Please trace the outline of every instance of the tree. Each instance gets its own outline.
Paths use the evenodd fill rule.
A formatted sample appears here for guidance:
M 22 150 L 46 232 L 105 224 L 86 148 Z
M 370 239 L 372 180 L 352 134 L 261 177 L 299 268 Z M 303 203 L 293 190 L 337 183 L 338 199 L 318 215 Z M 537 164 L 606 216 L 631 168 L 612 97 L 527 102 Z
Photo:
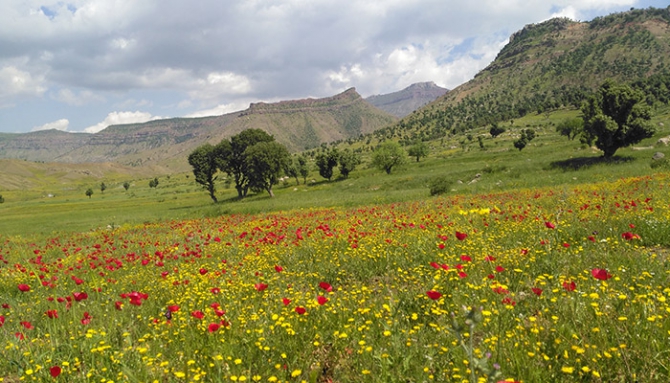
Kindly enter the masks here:
M 319 153 L 316 157 L 316 164 L 319 170 L 319 174 L 330 181 L 332 177 L 333 173 L 333 168 L 338 165 L 339 155 L 337 149 L 333 148 L 333 149 Z
M 102 192 L 104 195 L 104 191 L 105 191 L 107 187 L 105 183 L 103 181 L 100 185 L 101 194 Z
M 583 133 L 583 120 L 580 118 L 574 118 L 572 119 L 567 119 L 558 124 L 556 128 L 556 132 L 563 136 L 567 136 L 569 140 L 572 140 L 579 135 Z
M 1 195 L 0 196 L 0 203 L 4 203 L 5 201 L 4 197 Z
M 262 190 L 266 190 L 272 198 L 274 197 L 272 186 L 277 183 L 282 171 L 290 160 L 290 154 L 285 146 L 274 141 L 268 142 L 260 142 L 248 147 L 245 151 L 245 159 L 250 188 L 255 191 Z
M 651 115 L 651 108 L 644 101 L 644 94 L 625 85 L 620 85 L 608 80 L 602 84 L 596 93 L 584 101 L 581 108 L 585 134 L 595 138 L 595 146 L 602 151 L 605 158 L 611 158 L 619 148 L 630 146 L 652 136 L 655 130 L 649 122 Z
M 297 179 L 296 180 L 296 184 L 299 185 L 299 177 L 297 159 L 294 157 L 287 161 L 285 168 L 283 169 L 286 176 Z
M 85 195 L 89 197 L 89 200 L 93 194 L 93 190 L 92 188 L 88 188 L 85 193 Z
M 198 147 L 189 155 L 188 160 L 193 169 L 193 173 L 195 177 L 195 181 L 208 191 L 211 199 L 217 204 L 218 201 L 215 195 L 216 190 L 215 185 L 217 169 L 217 160 L 215 147 L 208 143 Z
M 262 130 L 258 129 L 247 129 L 234 136 L 231 137 L 230 141 L 226 140 L 222 140 L 216 147 L 216 151 L 218 160 L 218 168 L 233 177 L 238 194 L 238 198 L 243 199 L 247 194 L 250 186 L 245 152 L 247 148 L 261 142 L 269 142 L 274 141 L 274 137 Z
M 506 131 L 507 130 L 503 127 L 500 127 L 496 124 L 498 123 L 493 123 L 492 126 L 489 131 L 490 135 L 494 138 L 495 138 Z
M 514 147 L 518 149 L 520 151 L 525 148 L 525 147 L 529 142 L 535 138 L 535 131 L 532 129 L 523 129 L 521 132 L 521 137 L 513 143 Z
M 355 170 L 355 167 L 361 163 L 360 157 L 355 153 L 349 149 L 345 149 L 339 156 L 338 163 L 339 161 L 339 169 L 341 176 L 347 179 L 351 171 Z
M 149 182 L 149 187 L 151 188 L 155 188 L 157 187 L 159 183 L 158 178 L 155 178 Z
M 297 158 L 297 169 L 299 173 L 303 178 L 303 181 L 305 185 L 306 183 L 306 179 L 309 175 L 310 170 L 309 167 L 307 158 L 303 155 L 299 155 Z
M 372 154 L 372 165 L 382 170 L 386 171 L 387 174 L 390 174 L 393 168 L 405 164 L 406 154 L 400 144 L 394 141 L 386 141 L 379 146 Z
M 419 162 L 421 157 L 427 157 L 429 153 L 429 149 L 427 145 L 422 141 L 411 146 L 408 150 L 409 157 L 410 156 L 416 158 L 416 162 Z
M 123 183 L 123 186 L 126 191 L 129 189 L 130 185 L 130 183 L 126 181 L 126 182 Z

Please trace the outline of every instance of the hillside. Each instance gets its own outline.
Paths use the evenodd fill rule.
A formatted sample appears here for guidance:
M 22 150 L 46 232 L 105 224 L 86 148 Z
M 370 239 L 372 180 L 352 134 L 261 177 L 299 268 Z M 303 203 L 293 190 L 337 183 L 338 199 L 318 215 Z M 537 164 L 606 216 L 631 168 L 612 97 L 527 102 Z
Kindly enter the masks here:
M 438 86 L 433 82 L 415 83 L 400 91 L 382 95 L 374 95 L 366 98 L 365 100 L 376 107 L 389 113 L 397 117 L 405 117 L 414 111 L 446 94 L 450 90 Z
M 215 117 L 193 118 L 179 118 L 151 121 L 146 123 L 111 126 L 96 134 L 70 133 L 55 130 L 34 132 L 23 134 L 5 134 L 0 137 L 0 158 L 12 158 L 32 161 L 73 163 L 96 162 L 115 162 L 130 166 L 159 165 L 179 171 L 188 169 L 186 158 L 194 148 L 206 142 L 216 143 L 247 128 L 260 128 L 275 136 L 277 140 L 293 151 L 302 150 L 320 145 L 321 143 L 357 137 L 369 133 L 393 123 L 396 118 L 370 105 L 352 88 L 336 96 L 325 98 L 251 104 L 247 110 Z
M 452 90 L 437 100 L 379 133 L 380 136 L 414 139 L 436 139 L 498 121 L 507 121 L 532 113 L 541 113 L 566 107 L 573 108 L 579 105 L 584 97 L 608 78 L 625 83 L 633 83 L 655 95 L 648 102 L 668 101 L 667 90 L 670 84 L 670 9 L 634 10 L 597 18 L 589 22 L 577 22 L 561 18 L 527 26 L 510 37 L 510 41 L 499 53 L 494 61 L 470 81 Z

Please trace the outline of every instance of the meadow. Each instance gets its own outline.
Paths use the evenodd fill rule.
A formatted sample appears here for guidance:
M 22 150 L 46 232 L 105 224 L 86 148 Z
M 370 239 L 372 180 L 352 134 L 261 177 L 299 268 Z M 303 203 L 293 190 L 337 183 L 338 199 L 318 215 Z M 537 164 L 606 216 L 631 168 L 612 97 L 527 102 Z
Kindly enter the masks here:
M 521 152 L 508 150 L 514 134 L 494 140 L 487 137 L 485 150 L 478 149 L 476 139 L 466 147 L 433 142 L 430 157 L 387 175 L 366 167 L 355 170 L 350 179 L 296 185 L 293 179 L 278 188 L 274 199 L 261 195 L 233 202 L 234 189 L 220 188 L 223 203 L 213 204 L 185 173 L 162 178 L 158 189 L 149 189 L 144 180 L 135 180 L 127 192 L 121 186 L 123 179 L 106 180 L 108 190 L 85 197 L 85 183 L 45 198 L 48 189 L 4 192 L 0 230 L 0 381 L 136 382 L 504 382 L 669 382 L 668 343 L 670 339 L 670 173 L 649 167 L 651 150 L 624 149 L 614 162 L 600 162 L 595 153 L 555 134 L 539 115 L 518 123 L 536 127 L 540 136 Z M 425 183 L 433 176 L 446 174 L 454 180 L 450 194 L 429 198 Z M 651 139 L 639 146 L 654 145 Z

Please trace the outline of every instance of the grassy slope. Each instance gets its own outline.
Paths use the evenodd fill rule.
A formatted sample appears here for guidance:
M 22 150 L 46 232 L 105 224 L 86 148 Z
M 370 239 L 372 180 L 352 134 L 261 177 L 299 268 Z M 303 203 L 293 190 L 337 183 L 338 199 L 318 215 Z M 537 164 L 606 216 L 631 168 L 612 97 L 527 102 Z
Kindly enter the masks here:
M 275 187 L 276 198 L 272 199 L 264 193 L 236 202 L 234 189 L 218 185 L 221 204 L 214 205 L 189 174 L 174 175 L 169 179 L 160 176 L 160 185 L 155 191 L 148 187 L 149 178 L 137 178 L 127 193 L 122 187 L 124 179 L 120 176 L 82 180 L 59 186 L 54 198 L 45 197 L 51 189 L 44 187 L 14 191 L 0 191 L 7 201 L 0 206 L 0 233 L 28 235 L 56 231 L 85 231 L 105 226 L 141 223 L 148 221 L 206 217 L 235 213 L 249 213 L 310 208 L 318 206 L 354 206 L 429 198 L 427 185 L 432 176 L 445 175 L 453 181 L 452 194 L 486 193 L 505 190 L 551 186 L 563 188 L 573 184 L 615 180 L 627 176 L 640 176 L 656 172 L 650 166 L 652 154 L 659 150 L 670 157 L 670 150 L 666 147 L 652 147 L 658 138 L 670 134 L 670 110 L 658 111 L 654 123 L 664 123 L 655 136 L 635 146 L 644 150 L 622 149 L 616 155 L 625 161 L 616 164 L 598 163 L 599 153 L 555 134 L 553 124 L 579 113 L 573 110 L 556 112 L 549 116 L 532 114 L 505 126 L 508 132 L 493 140 L 484 128 L 472 132 L 474 139 L 463 148 L 460 143 L 465 137 L 455 136 L 448 140 L 431 142 L 431 155 L 418 163 L 412 161 L 389 175 L 364 165 L 354 171 L 349 179 L 330 182 L 323 181 L 314 170 L 311 175 L 312 183 L 296 185 L 295 179 Z M 511 146 L 519 130 L 532 126 L 539 136 L 520 152 Z M 485 150 L 480 149 L 476 138 L 478 134 L 484 137 Z M 91 186 L 95 193 L 91 199 L 85 198 L 84 191 Z M 103 196 L 99 189 L 100 181 L 105 181 L 108 187 Z M 575 165 L 586 165 L 577 171 L 570 167 Z M 477 174 L 482 176 L 472 183 Z

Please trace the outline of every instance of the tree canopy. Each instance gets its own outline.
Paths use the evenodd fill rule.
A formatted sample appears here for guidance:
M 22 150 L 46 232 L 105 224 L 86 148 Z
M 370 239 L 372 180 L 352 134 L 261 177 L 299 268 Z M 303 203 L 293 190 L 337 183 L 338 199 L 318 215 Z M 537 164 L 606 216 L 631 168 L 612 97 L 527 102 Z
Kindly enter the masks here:
M 386 141 L 379 146 L 372 154 L 372 165 L 384 171 L 388 174 L 390 174 L 393 168 L 401 165 L 406 162 L 406 153 L 399 143 L 394 141 Z
M 582 105 L 581 109 L 584 122 L 584 133 L 596 139 L 595 144 L 598 149 L 602 150 L 606 158 L 612 157 L 618 149 L 637 143 L 644 139 L 652 136 L 655 128 L 648 122 L 651 118 L 651 108 L 644 102 L 645 96 L 641 91 L 635 90 L 626 85 L 620 85 L 610 81 L 605 81 L 595 94 L 587 98 Z
M 195 149 L 189 156 L 188 159 L 189 164 L 193 167 L 193 172 L 196 182 L 203 186 L 208 192 L 212 200 L 216 203 L 218 201 L 215 195 L 216 190 L 215 185 L 217 169 L 217 160 L 215 148 L 210 144 L 205 144 Z
M 254 191 L 266 190 L 271 197 L 275 197 L 271 187 L 277 183 L 283 169 L 287 166 L 291 159 L 290 154 L 285 146 L 275 141 L 260 142 L 248 147 L 245 151 L 245 166 L 250 188 Z

